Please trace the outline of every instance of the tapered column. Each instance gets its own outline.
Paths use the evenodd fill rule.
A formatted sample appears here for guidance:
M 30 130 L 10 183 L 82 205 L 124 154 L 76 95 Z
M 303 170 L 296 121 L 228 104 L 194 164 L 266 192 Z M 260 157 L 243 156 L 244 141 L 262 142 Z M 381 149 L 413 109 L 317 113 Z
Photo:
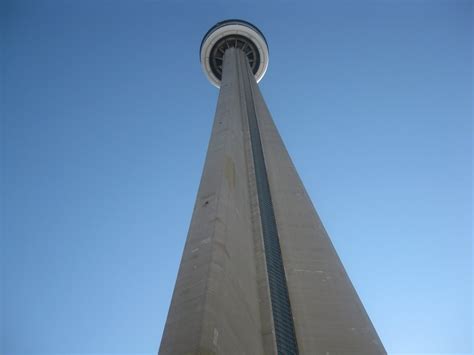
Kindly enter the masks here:
M 204 71 L 211 82 L 221 89 L 202 177 L 159 352 L 163 354 L 194 354 L 363 355 L 387 354 L 305 190 L 262 97 L 257 82 L 264 74 L 268 65 L 268 48 L 262 33 L 254 26 L 238 19 L 217 23 L 204 37 L 200 52 Z
M 361 354 L 386 354 L 382 344 L 325 230 L 301 181 L 268 110 L 255 80 L 251 80 L 252 91 L 273 206 L 279 238 L 299 350 L 303 354 Z
M 242 110 L 241 78 L 238 65 L 238 49 L 231 48 L 226 51 L 224 58 L 223 75 L 216 113 L 202 177 L 187 239 L 160 348 L 160 354 L 263 354 L 262 334 L 256 271 L 255 244 L 250 206 L 248 174 L 245 143 L 249 145 L 243 126 L 246 115 Z

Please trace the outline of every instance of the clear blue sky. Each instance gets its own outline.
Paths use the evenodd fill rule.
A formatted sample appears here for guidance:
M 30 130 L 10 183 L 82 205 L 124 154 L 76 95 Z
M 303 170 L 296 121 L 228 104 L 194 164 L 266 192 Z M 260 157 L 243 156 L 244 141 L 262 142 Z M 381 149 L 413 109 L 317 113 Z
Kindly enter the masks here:
M 419 1 L 399 0 L 363 1 L 111 1 L 32 1 L 2 1 L 1 16 L 2 105 L 1 110 L 1 355 L 157 353 L 199 182 L 218 94 L 201 73 L 198 54 L 201 37 L 215 22 L 228 18 L 242 18 L 255 24 L 265 33 L 270 49 L 270 66 L 260 85 L 287 148 L 365 306 L 389 353 L 472 353 L 472 40 L 473 6 L 471 0 Z

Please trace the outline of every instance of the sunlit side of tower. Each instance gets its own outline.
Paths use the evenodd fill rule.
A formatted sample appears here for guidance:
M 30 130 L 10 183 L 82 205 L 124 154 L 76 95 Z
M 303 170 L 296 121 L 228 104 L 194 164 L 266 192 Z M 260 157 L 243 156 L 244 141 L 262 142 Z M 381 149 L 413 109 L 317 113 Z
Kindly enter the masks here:
M 257 83 L 264 75 L 268 66 L 269 55 L 267 43 L 263 35 L 255 26 L 240 20 L 228 20 L 217 24 L 205 35 L 201 45 L 201 63 L 208 80 L 221 89 L 202 177 L 159 352 L 165 354 L 387 354 L 301 182 L 262 97 Z

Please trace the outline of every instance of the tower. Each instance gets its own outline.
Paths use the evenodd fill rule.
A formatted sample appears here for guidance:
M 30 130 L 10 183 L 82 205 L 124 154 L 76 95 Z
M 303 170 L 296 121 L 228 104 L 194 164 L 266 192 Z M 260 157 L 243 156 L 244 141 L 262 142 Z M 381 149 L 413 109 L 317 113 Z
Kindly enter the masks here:
M 386 354 L 383 346 L 354 289 L 306 192 L 261 95 L 258 84 L 268 68 L 269 52 L 265 38 L 258 28 L 247 22 L 239 20 L 227 20 L 217 24 L 204 35 L 200 50 L 201 65 L 210 82 L 221 89 L 202 177 L 167 319 L 160 347 L 159 354 L 365 354 Z

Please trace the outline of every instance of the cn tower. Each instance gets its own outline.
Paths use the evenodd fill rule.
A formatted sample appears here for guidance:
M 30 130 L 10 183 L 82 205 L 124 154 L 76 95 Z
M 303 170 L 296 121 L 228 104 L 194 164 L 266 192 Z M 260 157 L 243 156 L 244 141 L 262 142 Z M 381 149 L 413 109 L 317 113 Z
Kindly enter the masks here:
M 226 20 L 215 25 L 205 34 L 200 47 L 201 66 L 208 80 L 219 89 L 219 97 L 203 172 L 160 347 L 159 354 L 271 354 L 359 355 L 387 354 L 327 234 L 299 177 L 257 86 L 269 66 L 269 51 L 266 39 L 257 27 L 243 20 Z

